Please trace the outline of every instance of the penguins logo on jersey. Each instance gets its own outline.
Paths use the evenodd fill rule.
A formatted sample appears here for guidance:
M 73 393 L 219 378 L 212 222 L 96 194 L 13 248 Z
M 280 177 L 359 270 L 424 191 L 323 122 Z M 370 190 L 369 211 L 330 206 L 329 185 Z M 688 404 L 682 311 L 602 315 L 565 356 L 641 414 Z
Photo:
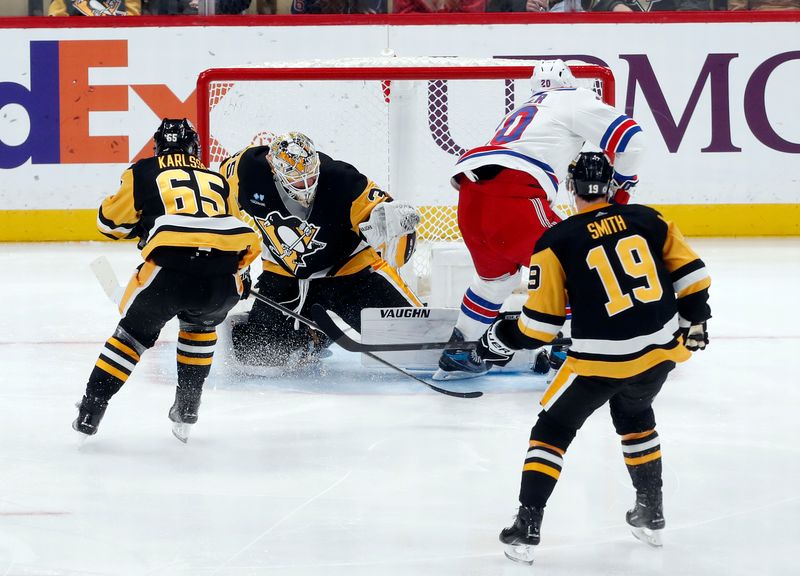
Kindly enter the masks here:
M 295 216 L 285 217 L 276 211 L 272 211 L 264 218 L 255 218 L 256 222 L 261 231 L 265 244 L 273 256 L 287 271 L 294 273 L 300 268 L 305 266 L 305 258 L 325 247 L 326 243 L 314 240 L 319 228 Z

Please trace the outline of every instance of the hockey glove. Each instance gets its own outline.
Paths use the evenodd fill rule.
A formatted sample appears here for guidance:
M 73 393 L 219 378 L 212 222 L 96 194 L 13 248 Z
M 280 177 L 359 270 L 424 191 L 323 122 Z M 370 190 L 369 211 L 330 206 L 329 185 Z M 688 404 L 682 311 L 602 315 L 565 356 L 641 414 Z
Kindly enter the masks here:
M 249 267 L 239 272 L 239 276 L 242 284 L 242 291 L 240 296 L 240 300 L 247 300 L 251 292 L 252 284 L 251 275 L 250 277 Z
M 706 321 L 701 324 L 693 324 L 687 328 L 683 328 L 682 331 L 685 347 L 693 352 L 697 351 L 704 350 L 709 343 L 709 339 L 706 326 Z
M 611 202 L 624 205 L 629 202 L 633 188 L 638 184 L 638 175 L 626 176 L 615 171 L 612 178 L 611 187 L 612 191 Z
M 359 228 L 366 241 L 374 248 L 379 250 L 386 242 L 403 235 L 414 232 L 421 219 L 419 213 L 415 207 L 407 203 L 387 201 L 377 205 L 372 211 L 368 220 L 360 224 Z
M 480 339 L 476 350 L 478 354 L 487 364 L 499 366 L 504 366 L 508 364 L 517 350 L 503 343 L 497 332 L 498 326 L 506 320 L 516 322 L 519 316 L 518 313 L 502 313 L 483 335 Z

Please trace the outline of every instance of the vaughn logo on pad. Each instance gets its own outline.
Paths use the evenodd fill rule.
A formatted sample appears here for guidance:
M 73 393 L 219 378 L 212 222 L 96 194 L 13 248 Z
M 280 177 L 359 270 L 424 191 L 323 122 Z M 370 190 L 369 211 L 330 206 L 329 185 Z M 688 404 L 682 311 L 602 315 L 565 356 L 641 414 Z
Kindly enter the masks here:
M 430 310 L 425 308 L 388 308 L 386 309 L 380 309 L 380 318 L 430 318 Z

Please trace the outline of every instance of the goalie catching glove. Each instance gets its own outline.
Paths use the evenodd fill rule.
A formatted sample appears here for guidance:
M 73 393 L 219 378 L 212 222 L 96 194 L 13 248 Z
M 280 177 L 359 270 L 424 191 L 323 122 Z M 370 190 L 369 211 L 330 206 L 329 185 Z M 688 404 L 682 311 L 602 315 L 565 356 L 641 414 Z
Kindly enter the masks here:
M 413 253 L 415 247 L 416 233 L 416 227 L 420 222 L 421 218 L 416 208 L 410 204 L 398 202 L 382 202 L 373 209 L 368 220 L 359 224 L 360 231 L 367 243 L 380 253 L 382 258 L 395 267 L 400 267 L 408 261 Z
M 517 349 L 511 347 L 505 344 L 497 332 L 499 325 L 505 321 L 510 321 L 516 323 L 519 318 L 519 312 L 503 312 L 498 317 L 482 336 L 478 342 L 476 351 L 483 361 L 488 364 L 499 366 L 504 366 L 509 363 Z

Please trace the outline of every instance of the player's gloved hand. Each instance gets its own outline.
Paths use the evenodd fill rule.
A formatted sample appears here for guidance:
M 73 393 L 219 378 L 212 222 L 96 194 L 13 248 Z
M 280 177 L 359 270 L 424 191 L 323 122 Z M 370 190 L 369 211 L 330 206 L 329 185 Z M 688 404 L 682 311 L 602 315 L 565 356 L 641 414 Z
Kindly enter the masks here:
M 611 197 L 611 202 L 618 204 L 628 204 L 633 189 L 638 183 L 638 175 L 626 176 L 615 171 L 612 178 L 611 185 L 612 194 Z
M 242 284 L 242 292 L 240 296 L 240 300 L 246 300 L 249 296 L 251 292 L 252 286 L 252 282 L 249 270 L 249 267 L 239 272 L 239 273 Z
M 489 364 L 500 366 L 505 366 L 512 359 L 514 354 L 517 350 L 505 344 L 497 333 L 497 329 L 500 324 L 507 321 L 516 322 L 519 317 L 519 312 L 509 313 L 500 313 L 500 315 L 478 341 L 478 345 L 476 351 L 483 361 Z
M 688 327 L 682 329 L 682 333 L 685 347 L 693 352 L 703 350 L 705 349 L 709 342 L 706 321 L 701 324 L 694 324 Z

